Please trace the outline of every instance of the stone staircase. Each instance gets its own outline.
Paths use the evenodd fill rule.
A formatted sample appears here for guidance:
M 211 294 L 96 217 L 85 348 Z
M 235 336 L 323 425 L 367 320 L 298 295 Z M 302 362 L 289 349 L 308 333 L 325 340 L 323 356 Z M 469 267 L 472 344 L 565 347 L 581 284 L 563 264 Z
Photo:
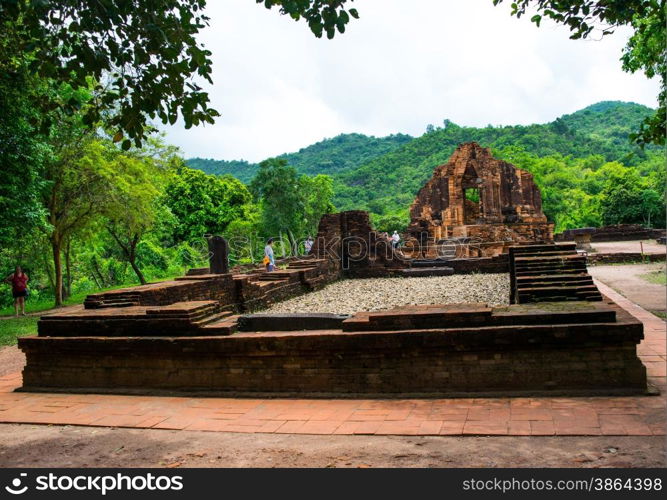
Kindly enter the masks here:
M 93 309 L 115 307 L 125 307 L 136 306 L 140 304 L 140 294 L 133 291 L 123 291 L 123 292 L 95 294 L 89 295 L 86 298 L 84 302 L 84 307 L 87 309 Z
M 191 327 L 191 334 L 212 335 L 228 335 L 236 331 L 236 321 L 239 317 L 232 309 L 220 309 L 219 303 L 215 301 L 193 301 L 189 302 L 180 302 L 166 306 L 162 306 L 155 308 L 147 308 L 146 313 L 147 319 L 169 319 L 175 321 L 186 321 Z
M 417 259 L 410 262 L 410 267 L 402 270 L 401 275 L 408 277 L 417 277 L 440 276 L 448 276 L 454 274 L 454 269 L 448 266 L 448 262 L 446 260 L 436 259 Z
M 568 301 L 601 301 L 602 297 L 586 269 L 586 257 L 577 253 L 575 244 L 561 244 L 557 245 L 535 245 L 510 247 L 510 303 L 518 303 Z

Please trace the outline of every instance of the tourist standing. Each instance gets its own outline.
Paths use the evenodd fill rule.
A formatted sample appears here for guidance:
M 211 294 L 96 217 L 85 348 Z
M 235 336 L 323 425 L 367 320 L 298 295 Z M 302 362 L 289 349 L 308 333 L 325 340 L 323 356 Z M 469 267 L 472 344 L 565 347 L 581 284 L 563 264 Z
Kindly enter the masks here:
M 275 259 L 273 249 L 273 238 L 269 238 L 265 247 L 264 252 L 264 263 L 266 267 L 266 271 L 270 272 L 275 270 Z
M 392 239 L 392 246 L 395 250 L 398 246 L 400 241 L 400 237 L 396 230 L 393 232 Z
M 27 283 L 29 279 L 28 275 L 24 273 L 20 266 L 16 266 L 14 273 L 4 280 L 6 282 L 12 284 L 12 293 L 14 300 L 15 317 L 19 317 L 19 309 L 21 310 L 21 314 L 25 317 L 25 299 L 28 293 L 27 288 Z
M 304 244 L 305 252 L 306 255 L 310 254 L 314 242 L 312 237 L 310 236 L 308 236 L 308 237 Z

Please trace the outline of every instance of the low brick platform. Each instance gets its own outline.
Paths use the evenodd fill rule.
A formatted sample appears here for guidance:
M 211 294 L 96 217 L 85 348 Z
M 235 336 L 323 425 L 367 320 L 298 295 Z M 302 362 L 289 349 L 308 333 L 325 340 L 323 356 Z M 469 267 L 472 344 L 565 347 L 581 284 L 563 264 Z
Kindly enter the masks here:
M 638 354 L 647 368 L 650 384 L 661 389 L 661 396 L 554 398 L 487 398 L 408 400 L 403 399 L 387 400 L 350 399 L 342 400 L 197 398 L 69 394 L 56 394 L 12 392 L 22 384 L 20 372 L 0 378 L 0 422 L 41 424 L 213 431 L 248 433 L 280 433 L 330 435 L 499 435 L 572 436 L 665 436 L 665 323 L 599 282 L 600 291 L 643 322 L 646 337 L 638 347 Z
M 478 304 L 409 307 L 375 313 L 360 313 L 344 321 L 340 330 L 238 332 L 228 336 L 164 336 L 160 330 L 145 330 L 141 336 L 44 336 L 19 338 L 19 346 L 27 355 L 23 390 L 135 393 L 177 392 L 234 395 L 373 397 L 557 394 L 638 394 L 646 391 L 646 371 L 636 355 L 636 345 L 643 339 L 642 324 L 613 304 L 579 302 L 575 304 L 547 303 L 493 308 Z

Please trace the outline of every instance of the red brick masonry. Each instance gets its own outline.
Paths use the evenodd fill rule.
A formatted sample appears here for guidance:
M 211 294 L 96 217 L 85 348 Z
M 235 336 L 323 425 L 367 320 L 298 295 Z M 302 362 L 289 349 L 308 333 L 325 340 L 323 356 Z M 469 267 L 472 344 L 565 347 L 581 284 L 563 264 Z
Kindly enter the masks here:
M 148 394 L 160 390 L 248 396 L 266 395 L 324 397 L 332 395 L 350 397 L 363 395 L 375 397 L 556 394 L 579 395 L 644 393 L 646 386 L 646 371 L 636 355 L 636 345 L 643 339 L 642 324 L 613 303 L 534 303 L 492 309 L 480 303 L 454 306 L 416 306 L 373 314 L 361 313 L 343 323 L 343 330 L 238 332 L 228 336 L 169 336 L 147 324 L 147 329 L 136 336 L 78 337 L 41 336 L 20 338 L 19 345 L 28 358 L 24 374 L 24 390 L 111 392 Z
M 661 389 L 661 396 L 557 398 L 473 398 L 416 400 L 412 399 L 375 400 L 359 399 L 334 400 L 205 398 L 26 393 L 11 392 L 22 384 L 20 373 L 0 378 L 0 422 L 105 426 L 160 429 L 179 429 L 254 433 L 353 434 L 450 435 L 665 435 L 665 323 L 598 282 L 601 291 L 643 322 L 646 337 L 638 347 L 639 356 L 647 368 L 650 384 Z

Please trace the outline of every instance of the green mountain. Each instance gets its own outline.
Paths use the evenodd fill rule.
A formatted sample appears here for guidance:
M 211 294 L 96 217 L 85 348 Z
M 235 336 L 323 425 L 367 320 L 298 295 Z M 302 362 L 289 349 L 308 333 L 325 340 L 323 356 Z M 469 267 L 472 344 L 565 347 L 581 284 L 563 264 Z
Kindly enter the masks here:
M 446 119 L 442 128 L 435 128 L 392 152 L 363 164 L 358 168 L 335 177 L 335 205 L 340 209 L 367 209 L 376 214 L 384 214 L 409 205 L 419 189 L 430 177 L 435 167 L 446 162 L 458 144 L 473 141 L 496 150 L 515 148 L 539 157 L 556 155 L 583 158 L 593 155 L 600 155 L 607 161 L 622 160 L 628 165 L 645 159 L 646 153 L 630 143 L 627 136 L 647 116 L 653 112 L 650 108 L 632 103 L 602 102 L 546 124 L 476 128 L 459 126 Z
M 257 164 L 252 163 L 242 160 L 232 160 L 232 161 L 208 159 L 200 158 L 196 157 L 185 161 L 189 167 L 201 170 L 208 174 L 219 175 L 231 174 L 238 179 L 247 184 L 252 180 L 258 168 Z
M 278 158 L 284 158 L 301 173 L 310 175 L 325 174 L 334 176 L 345 171 L 351 170 L 366 162 L 395 150 L 413 139 L 410 135 L 396 134 L 381 138 L 355 133 L 351 134 L 342 134 L 330 139 L 326 139 L 301 149 L 297 152 L 282 154 Z M 258 165 L 244 161 L 231 161 L 194 158 L 186 161 L 190 167 L 199 169 L 209 174 L 214 174 L 218 175 L 231 174 L 243 182 L 249 183 L 257 172 Z
M 338 210 L 361 209 L 370 211 L 376 223 L 382 225 L 383 220 L 394 227 L 407 222 L 407 210 L 418 190 L 430 177 L 435 167 L 445 162 L 460 143 L 474 141 L 493 150 L 496 155 L 532 172 L 543 194 L 545 214 L 557 224 L 557 229 L 597 224 L 611 220 L 602 209 L 600 193 L 610 175 L 620 175 L 610 162 L 617 162 L 656 186 L 660 184 L 660 170 L 664 170 L 658 147 L 648 146 L 644 151 L 632 144 L 627 137 L 654 110 L 636 103 L 604 101 L 544 124 L 488 127 L 481 128 L 461 126 L 445 120 L 442 127 L 429 126 L 426 134 L 416 138 L 400 134 L 379 138 L 356 134 L 345 134 L 313 144 L 294 153 L 281 155 L 302 174 L 314 175 L 321 173 L 330 175 L 334 181 L 334 204 Z M 249 163 L 194 159 L 187 161 L 192 166 L 216 174 L 230 173 L 246 183 L 250 181 L 258 166 Z M 632 215 L 631 220 L 642 218 L 640 213 Z

